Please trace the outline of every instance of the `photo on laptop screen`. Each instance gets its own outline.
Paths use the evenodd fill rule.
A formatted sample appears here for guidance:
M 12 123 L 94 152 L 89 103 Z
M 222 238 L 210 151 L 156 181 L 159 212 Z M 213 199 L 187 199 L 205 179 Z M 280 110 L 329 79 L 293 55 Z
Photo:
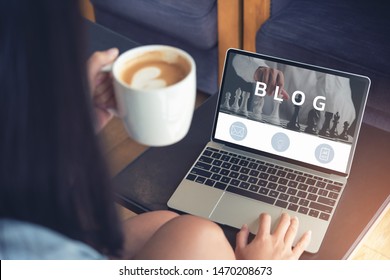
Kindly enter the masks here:
M 277 59 L 270 58 L 266 59 L 230 52 L 227 58 L 219 105 L 218 119 L 214 135 L 216 139 L 313 165 L 341 173 L 349 173 L 351 158 L 353 154 L 353 145 L 357 134 L 359 119 L 362 115 L 361 111 L 364 106 L 367 84 L 360 79 L 329 70 L 319 71 L 310 69 L 309 65 L 305 68 L 293 64 L 279 63 Z

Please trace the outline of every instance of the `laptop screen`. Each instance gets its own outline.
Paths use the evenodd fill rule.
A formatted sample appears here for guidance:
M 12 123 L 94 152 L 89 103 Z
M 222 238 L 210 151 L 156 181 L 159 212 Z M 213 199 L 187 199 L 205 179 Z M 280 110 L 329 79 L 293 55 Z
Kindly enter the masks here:
M 367 77 L 352 74 L 242 51 L 231 49 L 227 53 L 213 135 L 214 141 L 221 142 L 269 155 L 296 163 L 303 163 L 313 168 L 325 169 L 334 172 L 345 174 L 349 172 L 365 105 L 370 82 Z

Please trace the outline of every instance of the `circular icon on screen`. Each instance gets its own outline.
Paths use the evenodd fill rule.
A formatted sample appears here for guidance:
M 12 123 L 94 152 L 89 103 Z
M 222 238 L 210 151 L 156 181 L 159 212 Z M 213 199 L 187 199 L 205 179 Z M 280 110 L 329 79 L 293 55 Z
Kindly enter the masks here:
M 247 135 L 247 129 L 245 125 L 241 122 L 234 122 L 230 127 L 230 134 L 233 139 L 237 141 L 240 141 L 244 139 Z
M 328 163 L 332 161 L 334 157 L 334 151 L 332 147 L 330 145 L 326 144 L 322 144 L 318 146 L 315 151 L 315 156 L 317 160 L 321 163 Z
M 279 132 L 274 135 L 271 140 L 272 147 L 277 151 L 279 152 L 283 152 L 287 150 L 288 149 L 290 145 L 290 141 L 288 136 L 286 134 Z

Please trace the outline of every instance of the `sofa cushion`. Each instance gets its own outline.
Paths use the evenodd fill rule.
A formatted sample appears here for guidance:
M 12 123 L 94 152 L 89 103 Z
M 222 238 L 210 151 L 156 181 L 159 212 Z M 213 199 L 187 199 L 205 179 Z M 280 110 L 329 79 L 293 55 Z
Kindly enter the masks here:
M 374 1 L 363 6 L 360 1 L 344 0 L 329 0 L 325 1 L 311 0 L 295 0 L 275 14 L 261 27 L 257 34 L 256 43 L 256 48 L 258 52 L 345 71 L 352 72 L 369 76 L 372 81 L 365 118 L 366 122 L 386 130 L 390 131 L 390 114 L 388 110 L 390 106 L 390 94 L 387 90 L 390 86 L 390 72 L 387 64 L 390 60 L 390 49 L 388 36 L 390 32 L 390 18 L 373 5 Z
M 130 22 L 137 23 L 154 30 L 160 31 L 168 35 L 179 39 L 201 49 L 208 49 L 214 47 L 217 43 L 217 0 L 199 0 L 195 1 L 189 0 L 145 0 L 141 1 L 137 0 L 92 0 L 95 9 L 120 17 Z
M 359 10 L 360 5 L 354 6 L 352 1 L 329 0 L 325 1 L 299 0 L 291 1 L 288 6 L 266 22 L 260 30 L 261 35 L 275 38 L 283 42 L 292 43 L 305 48 L 322 54 L 326 56 L 338 58 L 347 62 L 360 65 L 368 69 L 383 73 L 389 74 L 388 60 L 390 61 L 389 41 L 390 29 L 390 17 L 380 17 L 366 9 Z

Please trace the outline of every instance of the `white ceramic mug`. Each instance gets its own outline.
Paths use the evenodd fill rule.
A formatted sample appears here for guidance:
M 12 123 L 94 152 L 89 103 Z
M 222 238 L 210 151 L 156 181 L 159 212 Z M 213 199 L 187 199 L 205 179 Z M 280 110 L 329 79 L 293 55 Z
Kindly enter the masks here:
M 164 146 L 173 144 L 184 138 L 188 131 L 190 126 L 194 110 L 196 94 L 196 66 L 192 57 L 183 50 L 169 46 L 159 45 L 147 45 L 128 50 L 119 56 L 112 66 L 112 71 L 114 83 L 114 88 L 118 111 L 117 113 L 124 123 L 128 133 L 133 139 L 142 144 L 150 146 Z M 170 58 L 174 55 L 178 55 L 183 58 L 189 64 L 189 71 L 183 79 L 174 84 L 164 87 L 152 89 L 139 89 L 132 87 L 121 79 L 121 74 L 126 63 L 149 52 L 154 51 L 168 52 Z

